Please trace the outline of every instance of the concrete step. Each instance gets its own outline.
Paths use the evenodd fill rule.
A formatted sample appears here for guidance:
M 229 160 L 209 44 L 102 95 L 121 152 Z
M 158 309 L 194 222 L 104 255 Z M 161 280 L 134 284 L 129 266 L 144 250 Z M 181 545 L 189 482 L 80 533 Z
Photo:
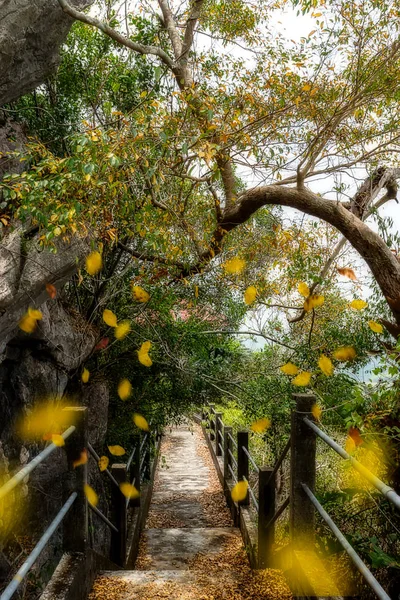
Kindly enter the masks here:
M 187 569 L 188 565 L 195 555 L 202 554 L 212 555 L 221 553 L 228 542 L 241 536 L 238 528 L 192 528 L 147 529 L 143 535 L 146 555 L 145 559 L 146 569 L 163 571 Z

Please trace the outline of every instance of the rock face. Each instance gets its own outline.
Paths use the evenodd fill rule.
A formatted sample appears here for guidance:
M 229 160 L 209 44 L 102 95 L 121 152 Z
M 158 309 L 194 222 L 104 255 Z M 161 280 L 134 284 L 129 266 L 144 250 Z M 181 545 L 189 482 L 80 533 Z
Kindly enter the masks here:
M 58 64 L 59 48 L 65 39 L 72 24 L 73 20 L 64 13 L 56 0 L 1 0 L 0 5 L 0 106 L 9 102 L 32 90 L 39 85 L 54 71 Z M 70 4 L 76 8 L 81 9 L 91 4 L 91 0 L 70 0 Z

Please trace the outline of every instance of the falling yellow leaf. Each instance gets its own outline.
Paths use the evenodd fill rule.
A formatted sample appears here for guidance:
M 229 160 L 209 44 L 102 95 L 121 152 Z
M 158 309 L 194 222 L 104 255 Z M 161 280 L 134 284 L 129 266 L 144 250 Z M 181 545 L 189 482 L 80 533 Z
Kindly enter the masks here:
M 19 324 L 19 328 L 26 333 L 32 333 L 35 329 L 37 325 L 37 320 L 27 314 L 26 314 L 20 319 Z
M 106 308 L 103 312 L 103 320 L 108 326 L 113 327 L 117 327 L 117 318 L 115 314 L 110 310 Z
M 311 90 L 311 85 L 309 84 L 304 84 L 302 88 L 302 90 L 306 92 Z
M 257 295 L 257 290 L 255 286 L 249 286 L 246 290 L 244 294 L 244 299 L 246 304 L 249 305 L 253 304 L 256 299 Z
M 119 397 L 123 400 L 126 400 L 131 395 L 132 391 L 132 386 L 128 379 L 122 379 L 119 384 L 118 387 L 118 393 Z
M 354 281 L 357 281 L 357 278 L 353 269 L 349 268 L 345 267 L 347 268 L 337 268 L 337 270 L 341 275 L 346 277 Z
M 318 365 L 322 372 L 327 376 L 331 376 L 333 373 L 334 369 L 333 365 L 331 361 L 328 357 L 323 354 L 322 354 L 319 359 L 318 361 Z
M 240 481 L 232 488 L 231 493 L 232 500 L 235 502 L 239 502 L 245 499 L 247 495 L 248 489 L 248 482 L 246 481 Z
M 308 312 L 313 309 L 324 304 L 324 296 L 320 295 L 311 295 L 305 300 L 304 305 L 304 309 L 307 313 Z
M 90 373 L 88 369 L 84 367 L 81 377 L 83 383 L 87 383 L 88 382 L 90 377 Z
M 383 329 L 382 325 L 374 321 L 368 321 L 368 324 L 370 328 L 373 332 L 381 334 L 382 332 L 383 334 Z
M 322 409 L 318 404 L 314 404 L 311 410 L 312 414 L 317 421 L 320 421 L 320 418 L 322 414 Z
M 136 426 L 140 429 L 145 431 L 149 431 L 149 426 L 147 421 L 144 417 L 139 414 L 135 413 L 133 416 L 133 421 Z
M 308 386 L 309 384 L 311 379 L 312 373 L 306 371 L 302 371 L 304 372 L 300 372 L 292 381 L 292 384 L 298 386 Z
M 140 495 L 139 491 L 136 488 L 136 487 L 127 482 L 122 482 L 119 487 L 122 493 L 126 498 L 134 499 L 139 497 Z
M 142 344 L 140 349 L 136 352 L 138 352 L 138 358 L 140 363 L 147 367 L 149 367 L 153 364 L 148 352 L 149 351 L 151 346 L 151 341 L 147 341 Z
M 96 492 L 87 484 L 85 484 L 84 487 L 84 492 L 86 497 L 88 501 L 92 506 L 96 506 L 98 503 L 98 496 Z
M 52 434 L 51 436 L 51 440 L 53 444 L 59 447 L 61 447 L 65 445 L 65 441 L 63 437 L 59 434 Z
M 86 449 L 84 449 L 81 453 L 79 458 L 71 463 L 73 464 L 73 468 L 86 464 L 88 461 L 88 454 Z
M 117 325 L 115 329 L 115 337 L 119 340 L 120 340 L 124 339 L 129 332 L 130 330 L 130 322 L 128 321 L 123 321 Z
M 98 464 L 100 471 L 105 471 L 107 468 L 109 464 L 109 459 L 107 456 L 103 456 L 99 458 Z
M 194 289 L 195 298 L 198 298 L 199 294 L 199 288 L 197 284 L 196 286 L 195 284 Z
M 280 369 L 284 374 L 291 375 L 296 375 L 299 371 L 298 367 L 294 364 L 290 362 L 289 362 L 284 365 L 280 367 Z
M 115 456 L 121 456 L 125 454 L 125 449 L 119 445 L 115 445 L 113 446 L 108 446 L 108 449 L 111 454 Z
M 144 353 L 148 353 L 151 347 L 151 342 L 149 341 L 145 341 L 147 342 L 143 342 L 139 351 L 140 352 Z
M 346 440 L 345 446 L 345 450 L 350 454 L 352 454 L 354 451 L 356 447 L 356 444 L 354 440 L 351 436 L 348 436 Z
M 93 276 L 94 275 L 100 271 L 102 267 L 102 259 L 101 254 L 97 251 L 95 251 L 91 253 L 86 257 L 86 269 L 89 274 L 89 275 Z
M 231 274 L 235 274 L 239 273 L 244 269 L 245 265 L 245 261 L 242 259 L 236 257 L 231 259 L 227 261 L 223 264 L 223 267 L 226 273 Z
M 28 315 L 34 319 L 37 320 L 41 320 L 43 315 L 41 311 L 30 307 L 28 309 Z
M 368 305 L 368 303 L 363 300 L 359 299 L 355 299 L 348 305 L 352 308 L 356 310 L 361 310 L 367 307 Z
M 139 286 L 134 285 L 133 287 L 132 285 L 132 292 L 134 299 L 135 299 L 139 302 L 144 303 L 149 301 L 150 297 L 149 293 Z
M 264 417 L 252 423 L 250 427 L 252 431 L 256 432 L 257 433 L 262 433 L 271 426 L 271 422 L 269 418 Z
M 334 358 L 340 361 L 349 361 L 354 359 L 356 355 L 356 353 L 355 349 L 351 346 L 344 346 L 346 347 L 341 347 L 334 351 L 333 354 Z
M 71 426 L 75 424 L 76 414 L 72 412 L 63 410 L 65 404 L 58 399 L 50 398 L 49 401 L 39 403 L 33 406 L 31 411 L 17 424 L 17 430 L 19 435 L 25 440 L 33 440 L 37 441 L 44 440 L 51 440 L 52 434 L 63 432 Z
M 304 282 L 300 282 L 298 285 L 298 291 L 302 296 L 306 298 L 310 295 L 310 291 L 308 285 Z

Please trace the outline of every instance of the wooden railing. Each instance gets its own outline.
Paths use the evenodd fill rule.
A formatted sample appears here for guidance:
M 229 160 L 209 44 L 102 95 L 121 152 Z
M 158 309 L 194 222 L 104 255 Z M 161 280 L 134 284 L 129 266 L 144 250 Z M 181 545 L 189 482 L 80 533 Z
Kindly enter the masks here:
M 231 427 L 224 425 L 221 413 L 215 411 L 214 404 L 204 407 L 201 414 L 203 427 L 209 444 L 220 472 L 228 499 L 233 485 L 239 481 L 248 481 L 248 492 L 246 498 L 235 504 L 239 514 L 242 509 L 253 509 L 256 515 L 257 529 L 257 547 L 256 566 L 260 569 L 276 565 L 273 559 L 273 547 L 275 536 L 275 523 L 285 510 L 289 507 L 289 521 L 290 541 L 293 548 L 313 545 L 315 534 L 315 517 L 317 511 L 351 559 L 358 570 L 380 600 L 391 600 L 388 595 L 315 497 L 316 465 L 316 439 L 319 438 L 346 460 L 400 511 L 400 496 L 343 449 L 331 438 L 318 427 L 312 414 L 312 408 L 316 401 L 315 395 L 307 394 L 294 394 L 295 406 L 291 416 L 291 430 L 290 437 L 274 466 L 258 466 L 249 449 L 249 431 L 239 431 L 234 435 Z M 276 504 L 276 474 L 290 450 L 290 491 L 278 508 Z
M 154 434 L 148 432 L 137 436 L 135 445 L 126 463 L 112 464 L 110 469 L 105 469 L 104 474 L 112 482 L 111 509 L 114 516 L 113 523 L 95 506 L 87 502 L 83 487 L 88 483 L 88 464 L 82 464 L 74 469 L 74 464 L 82 455 L 84 451 L 88 451 L 88 460 L 91 456 L 97 462 L 101 459 L 88 441 L 88 421 L 87 408 L 64 408 L 71 414 L 73 424 L 62 435 L 65 442 L 64 448 L 67 459 L 67 471 L 65 475 L 63 490 L 64 504 L 37 544 L 1 595 L 0 600 L 10 600 L 34 565 L 56 530 L 63 524 L 63 553 L 85 553 L 88 547 L 88 510 L 90 510 L 111 529 L 110 560 L 121 568 L 125 566 L 127 555 L 127 518 L 129 507 L 140 509 L 141 497 L 131 500 L 123 495 L 120 489 L 120 483 L 129 482 L 140 492 L 141 484 L 150 478 L 151 452 Z M 0 501 L 19 485 L 34 469 L 51 455 L 58 447 L 51 442 L 46 448 L 0 488 Z

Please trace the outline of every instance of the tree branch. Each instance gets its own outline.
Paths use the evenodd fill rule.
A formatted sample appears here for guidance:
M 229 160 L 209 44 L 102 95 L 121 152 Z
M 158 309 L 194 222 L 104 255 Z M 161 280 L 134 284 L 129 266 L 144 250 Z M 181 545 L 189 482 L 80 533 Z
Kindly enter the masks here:
M 85 14 L 70 6 L 66 0 L 57 0 L 63 11 L 74 19 L 97 28 L 114 40 L 120 44 L 142 55 L 153 55 L 157 57 L 174 72 L 174 64 L 170 56 L 159 47 L 155 46 L 146 45 L 134 42 L 123 35 L 119 33 L 107 24 L 98 19 Z

